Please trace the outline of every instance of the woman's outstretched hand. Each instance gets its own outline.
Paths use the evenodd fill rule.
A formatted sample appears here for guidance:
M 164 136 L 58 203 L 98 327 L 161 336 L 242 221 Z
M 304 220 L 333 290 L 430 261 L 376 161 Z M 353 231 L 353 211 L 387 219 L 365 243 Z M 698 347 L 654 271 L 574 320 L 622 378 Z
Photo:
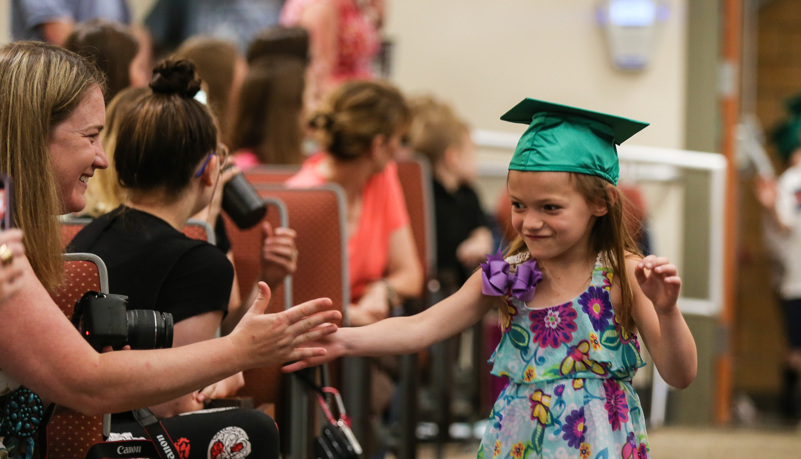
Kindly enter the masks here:
M 677 273 L 677 269 L 675 265 L 669 263 L 667 257 L 658 257 L 654 255 L 648 255 L 639 262 L 635 269 L 636 278 L 644 294 L 650 299 L 658 313 L 663 313 L 670 312 L 676 305 L 679 295 L 681 284 L 681 280 Z
M 260 281 L 258 296 L 249 310 L 242 318 L 237 326 L 229 336 L 239 355 L 244 359 L 243 369 L 283 364 L 287 362 L 325 355 L 327 350 L 323 347 L 309 345 L 335 332 L 342 317 L 339 311 L 332 310 L 332 301 L 327 298 L 320 298 L 306 302 L 279 313 L 271 314 L 264 313 L 271 297 L 270 290 L 266 283 Z

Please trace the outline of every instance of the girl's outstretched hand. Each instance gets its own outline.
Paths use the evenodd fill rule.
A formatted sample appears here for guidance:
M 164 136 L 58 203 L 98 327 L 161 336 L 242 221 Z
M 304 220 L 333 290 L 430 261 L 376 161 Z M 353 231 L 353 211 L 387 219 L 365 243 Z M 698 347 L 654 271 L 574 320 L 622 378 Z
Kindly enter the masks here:
M 317 341 L 307 344 L 310 346 L 326 349 L 326 353 L 322 355 L 312 356 L 300 359 L 282 367 L 283 372 L 288 373 L 323 364 L 331 361 L 343 355 L 345 348 L 344 342 L 341 338 L 343 332 L 348 333 L 348 328 L 339 328 L 337 332 L 326 336 Z
M 237 352 L 244 360 L 244 368 L 264 367 L 323 355 L 327 352 L 325 348 L 309 345 L 338 330 L 335 324 L 341 321 L 341 313 L 332 309 L 332 301 L 327 298 L 320 298 L 306 302 L 276 314 L 264 314 L 271 296 L 269 288 L 265 282 L 259 282 L 259 296 L 229 336 Z
M 644 294 L 649 298 L 656 308 L 657 313 L 670 311 L 676 306 L 681 286 L 681 280 L 677 273 L 677 269 L 675 265 L 669 263 L 667 257 L 658 257 L 654 255 L 648 255 L 639 262 L 635 269 L 635 276 Z

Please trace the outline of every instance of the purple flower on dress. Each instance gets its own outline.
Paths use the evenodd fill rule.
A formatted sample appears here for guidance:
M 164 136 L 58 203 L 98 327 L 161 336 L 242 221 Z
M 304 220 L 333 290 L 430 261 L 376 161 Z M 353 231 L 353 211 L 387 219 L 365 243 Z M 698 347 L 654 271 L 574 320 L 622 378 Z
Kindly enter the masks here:
M 566 440 L 571 448 L 579 448 L 585 439 L 585 434 L 587 430 L 586 422 L 584 412 L 584 407 L 582 407 L 577 410 L 572 411 L 565 419 L 563 439 Z
M 536 286 L 542 279 L 542 275 L 536 260 L 531 259 L 518 266 L 514 275 L 510 276 L 511 284 L 511 295 L 519 299 L 524 302 L 528 302 L 534 297 Z
M 629 418 L 629 408 L 626 399 L 626 395 L 615 380 L 609 379 L 603 381 L 606 397 L 605 407 L 608 414 L 608 419 L 613 431 L 621 429 L 621 424 L 627 422 Z
M 578 300 L 579 304 L 582 305 L 582 309 L 589 317 L 594 329 L 599 332 L 605 330 L 614 313 L 609 297 L 609 292 L 604 288 L 591 286 L 582 294 Z
M 500 251 L 493 255 L 487 255 L 487 261 L 480 264 L 482 271 L 482 294 L 490 296 L 501 296 L 506 294 L 510 281 L 509 271 L 511 266 L 504 260 L 503 256 Z
M 544 309 L 533 310 L 529 314 L 529 318 L 531 322 L 530 328 L 533 333 L 532 339 L 543 347 L 549 347 L 558 348 L 563 343 L 569 343 L 572 338 L 572 333 L 578 329 L 575 321 L 577 314 L 569 302 L 562 305 Z
M 554 394 L 558 396 L 562 396 L 565 386 L 562 384 L 558 385 L 555 388 Z

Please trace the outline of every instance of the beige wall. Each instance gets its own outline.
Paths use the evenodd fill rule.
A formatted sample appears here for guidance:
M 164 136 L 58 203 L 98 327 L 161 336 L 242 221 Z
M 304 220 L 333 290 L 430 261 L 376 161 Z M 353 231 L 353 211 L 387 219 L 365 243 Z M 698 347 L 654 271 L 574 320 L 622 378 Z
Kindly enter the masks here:
M 670 0 L 671 16 L 661 31 L 650 68 L 638 73 L 623 73 L 612 68 L 603 34 L 595 22 L 595 2 L 588 0 L 510 0 L 498 1 L 476 0 L 391 0 L 386 34 L 395 41 L 393 79 L 407 92 L 431 92 L 451 101 L 475 128 L 522 133 L 522 126 L 500 122 L 499 116 L 524 97 L 534 97 L 622 115 L 649 122 L 653 125 L 631 140 L 637 145 L 684 148 L 685 71 L 686 51 L 685 10 L 686 0 Z

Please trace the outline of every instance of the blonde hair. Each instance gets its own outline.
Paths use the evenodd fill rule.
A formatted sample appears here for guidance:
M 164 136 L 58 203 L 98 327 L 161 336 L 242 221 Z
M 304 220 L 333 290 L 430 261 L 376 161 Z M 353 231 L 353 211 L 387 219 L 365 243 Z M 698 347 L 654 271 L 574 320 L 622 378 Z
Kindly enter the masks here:
M 120 124 L 125 115 L 150 92 L 148 87 L 129 87 L 119 92 L 109 103 L 106 114 L 106 127 L 101 133 L 100 138 L 108 159 L 108 168 L 96 170 L 92 179 L 89 183 L 85 195 L 86 205 L 83 213 L 96 218 L 113 210 L 127 200 L 127 192 L 119 185 L 118 176 L 115 169 L 114 151 L 116 147 Z
M 60 282 L 62 273 L 61 244 L 58 216 L 63 210 L 49 152 L 49 140 L 53 129 L 70 116 L 85 99 L 92 88 L 104 86 L 104 78 L 99 71 L 76 54 L 56 46 L 40 42 L 14 42 L 0 48 L 0 158 L 0 170 L 14 179 L 14 221 L 25 233 L 26 253 L 36 275 L 48 290 L 54 289 Z
M 591 231 L 589 240 L 590 250 L 602 255 L 602 262 L 609 267 L 618 279 L 622 294 L 621 304 L 613 306 L 617 320 L 625 331 L 634 332 L 636 328 L 632 313 L 634 296 L 624 261 L 627 256 L 642 256 L 633 236 L 629 230 L 626 221 L 629 217 L 626 199 L 619 189 L 600 177 L 585 174 L 569 173 L 577 191 L 590 203 L 603 199 L 608 212 L 596 220 Z M 505 252 L 507 257 L 527 250 L 524 240 L 518 235 Z M 510 318 L 505 306 L 499 309 L 504 322 Z M 504 304 L 508 297 L 504 297 Z
M 379 135 L 389 138 L 409 122 L 410 114 L 408 106 L 401 92 L 388 82 L 355 80 L 344 83 L 334 91 L 320 109 L 311 116 L 309 124 L 315 131 L 319 145 L 337 159 L 352 160 L 362 156 L 368 152 L 374 139 Z
M 467 124 L 460 119 L 450 106 L 430 96 L 420 96 L 410 100 L 411 120 L 409 131 L 409 140 L 413 150 L 426 156 L 433 165 L 439 162 L 443 157 L 448 148 L 453 146 L 460 147 L 464 145 L 465 136 L 469 131 Z

